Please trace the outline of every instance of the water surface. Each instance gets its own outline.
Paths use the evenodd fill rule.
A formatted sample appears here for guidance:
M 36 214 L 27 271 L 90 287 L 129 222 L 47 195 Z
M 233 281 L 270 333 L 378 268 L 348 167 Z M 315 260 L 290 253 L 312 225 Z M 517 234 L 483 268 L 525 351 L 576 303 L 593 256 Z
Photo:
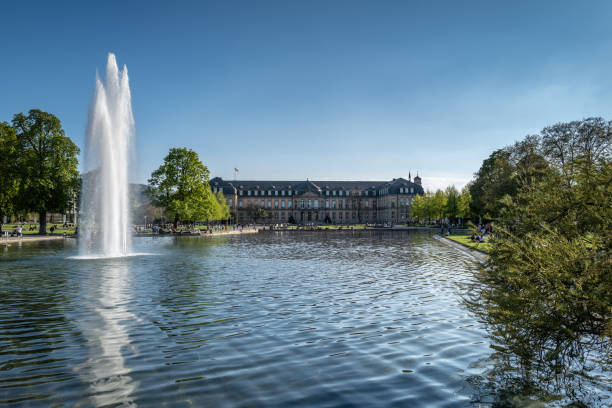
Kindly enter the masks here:
M 0 405 L 15 406 L 330 406 L 469 406 L 479 397 L 470 380 L 484 371 L 481 363 L 491 353 L 485 330 L 461 303 L 461 287 L 473 279 L 478 266 L 472 257 L 440 243 L 424 232 L 378 233 L 373 232 L 315 233 L 278 233 L 212 238 L 142 238 L 135 240 L 134 251 L 157 255 L 125 258 L 84 260 L 68 258 L 78 253 L 73 240 L 0 248 Z

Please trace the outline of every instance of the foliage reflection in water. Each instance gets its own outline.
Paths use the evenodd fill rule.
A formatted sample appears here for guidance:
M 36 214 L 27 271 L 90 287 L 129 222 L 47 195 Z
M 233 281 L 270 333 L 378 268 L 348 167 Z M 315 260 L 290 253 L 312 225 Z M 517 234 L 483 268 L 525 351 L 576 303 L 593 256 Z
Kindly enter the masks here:
M 140 239 L 135 242 L 137 251 L 160 256 L 89 260 L 65 259 L 77 252 L 72 242 L 8 247 L 0 256 L 0 404 L 11 406 L 91 405 L 100 406 L 391 406 L 489 406 L 496 402 L 480 382 L 493 367 L 485 324 L 461 303 L 466 287 L 477 284 L 477 263 L 468 256 L 439 243 L 428 233 L 347 232 L 343 233 L 265 233 L 241 237 Z

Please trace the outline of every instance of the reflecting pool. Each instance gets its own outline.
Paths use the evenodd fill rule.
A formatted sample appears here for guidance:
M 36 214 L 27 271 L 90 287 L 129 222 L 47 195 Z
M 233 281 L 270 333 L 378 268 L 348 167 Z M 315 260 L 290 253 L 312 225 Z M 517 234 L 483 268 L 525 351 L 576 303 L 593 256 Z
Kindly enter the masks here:
M 486 329 L 462 303 L 462 294 L 475 279 L 479 266 L 473 258 L 438 242 L 431 234 L 414 232 L 264 233 L 241 236 L 209 238 L 141 238 L 134 241 L 134 252 L 156 254 L 112 259 L 72 259 L 78 252 L 75 240 L 0 247 L 0 405 L 15 406 L 279 406 L 438 406 L 442 407 L 487 406 L 493 401 L 478 388 L 492 352 Z

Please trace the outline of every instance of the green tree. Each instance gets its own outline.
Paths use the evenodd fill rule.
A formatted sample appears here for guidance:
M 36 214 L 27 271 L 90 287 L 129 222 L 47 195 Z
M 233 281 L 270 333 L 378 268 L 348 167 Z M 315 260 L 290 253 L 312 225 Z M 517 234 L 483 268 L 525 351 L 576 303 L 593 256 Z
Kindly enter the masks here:
M 503 211 L 504 205 L 504 199 L 507 195 L 514 196 L 517 190 L 517 184 L 514 175 L 515 168 L 510 161 L 510 153 L 504 149 L 500 149 L 495 151 L 484 161 L 469 188 L 472 199 L 471 208 L 472 212 L 478 216 L 491 219 L 495 219 L 499 218 Z
M 151 177 L 148 181 L 149 185 L 148 190 L 152 197 L 155 205 L 164 208 L 165 213 L 174 217 L 173 223 L 176 229 L 179 222 L 185 220 L 204 220 L 213 219 L 215 210 L 218 203 L 208 184 L 209 178 L 209 170 L 199 159 L 197 153 L 190 149 L 184 148 L 171 148 L 162 165 L 152 173 Z
M 438 189 L 433 195 L 429 197 L 431 209 L 430 209 L 432 216 L 441 221 L 444 216 L 445 209 L 446 203 L 446 196 L 443 190 Z
M 460 202 L 460 196 L 458 190 L 453 186 L 448 186 L 444 192 L 446 203 L 444 207 L 444 213 L 447 218 L 452 221 L 455 222 L 460 215 L 460 210 L 459 206 Z
M 426 203 L 425 204 L 426 197 L 422 195 L 418 195 L 413 198 L 410 210 L 410 215 L 414 218 L 423 219 L 426 217 L 426 213 L 425 209 Z
M 250 220 L 256 222 L 261 219 L 266 219 L 269 215 L 267 211 L 266 212 L 264 208 L 258 206 L 250 205 L 247 208 L 247 214 Z
M 70 208 L 76 200 L 78 187 L 78 173 L 77 169 L 79 148 L 65 134 L 60 121 L 56 116 L 40 110 L 34 109 L 29 111 L 27 116 L 21 113 L 15 115 L 12 122 L 18 141 L 18 155 L 17 166 L 19 177 L 19 191 L 17 203 L 19 209 L 38 212 L 40 220 L 39 234 L 46 234 L 46 220 L 48 212 L 63 212 Z
M 506 223 L 498 225 L 498 236 L 492 242 L 488 266 L 481 275 L 481 285 L 474 291 L 481 316 L 492 326 L 493 340 L 503 348 L 506 367 L 516 367 L 523 379 L 520 384 L 551 384 L 551 391 L 557 392 L 565 376 L 582 377 L 578 381 L 591 381 L 587 373 L 589 366 L 597 360 L 602 373 L 610 370 L 612 326 L 612 264 L 609 257 L 612 252 L 612 130 L 612 122 L 606 122 L 599 118 L 591 118 L 581 121 L 559 124 L 544 129 L 538 138 L 530 137 L 507 150 L 515 167 L 514 176 L 518 189 L 506 203 Z M 586 358 L 589 353 L 603 358 Z M 575 390 L 565 389 L 568 395 Z
M 219 220 L 226 220 L 230 218 L 231 214 L 230 209 L 226 202 L 226 198 L 221 191 L 220 191 L 215 194 L 216 201 L 212 219 Z
M 0 233 L 2 233 L 2 224 L 4 220 L 4 216 L 11 214 L 15 211 L 15 202 L 18 190 L 17 152 L 18 148 L 18 143 L 15 131 L 7 122 L 0 122 Z
M 459 213 L 459 217 L 463 219 L 468 218 L 471 216 L 470 204 L 472 200 L 470 193 L 469 188 L 467 186 L 462 189 L 459 199 L 458 207 Z

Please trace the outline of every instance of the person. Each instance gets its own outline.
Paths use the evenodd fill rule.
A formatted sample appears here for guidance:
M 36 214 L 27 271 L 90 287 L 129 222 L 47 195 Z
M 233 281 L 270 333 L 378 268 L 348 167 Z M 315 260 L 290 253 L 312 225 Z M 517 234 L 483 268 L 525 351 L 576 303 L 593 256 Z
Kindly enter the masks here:
M 22 237 L 23 236 L 22 233 L 22 227 L 20 226 L 18 226 L 17 231 L 17 235 L 18 237 Z
M 51 236 L 52 235 L 53 235 L 55 230 L 55 226 L 53 224 L 50 229 Z

